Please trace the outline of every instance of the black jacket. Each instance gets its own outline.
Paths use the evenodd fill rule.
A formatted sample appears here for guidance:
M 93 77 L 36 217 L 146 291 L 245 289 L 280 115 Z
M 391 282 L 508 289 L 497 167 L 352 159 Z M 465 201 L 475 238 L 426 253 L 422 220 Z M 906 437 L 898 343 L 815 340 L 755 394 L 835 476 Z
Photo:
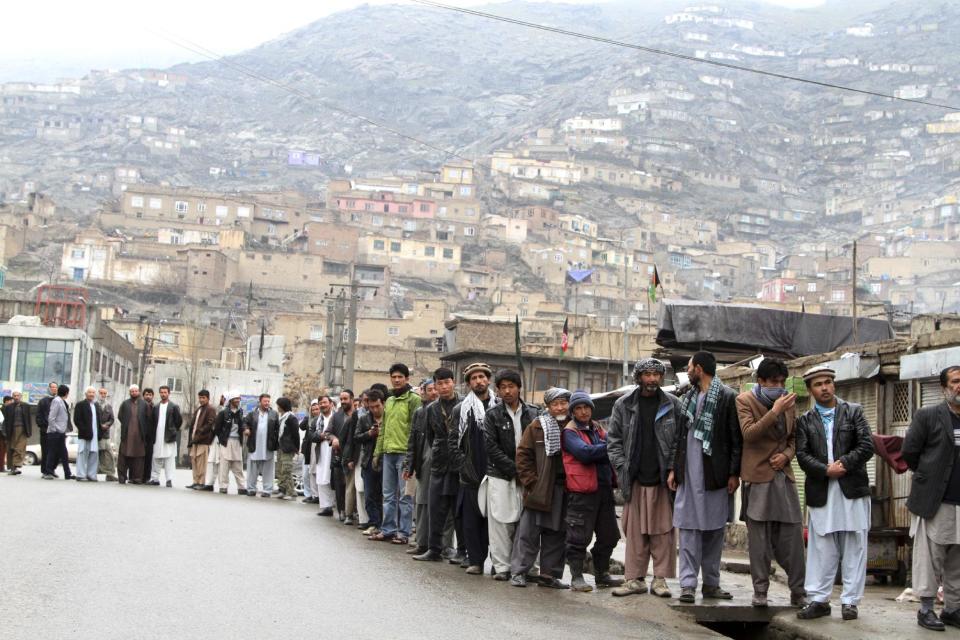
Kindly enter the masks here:
M 296 454 L 299 450 L 300 446 L 299 427 L 299 422 L 296 416 L 292 413 L 288 413 L 284 419 L 282 424 L 279 424 L 280 431 L 279 438 L 279 449 L 282 453 L 289 454 Z
M 843 463 L 847 473 L 838 480 L 843 494 L 848 500 L 870 496 L 870 488 L 866 465 L 874 453 L 871 430 L 863 414 L 862 407 L 858 404 L 845 402 L 838 397 L 833 430 L 833 457 Z M 821 507 L 826 505 L 829 479 L 826 473 L 828 463 L 825 430 L 816 408 L 811 408 L 797 419 L 797 448 L 796 459 L 806 475 L 805 486 L 806 503 L 808 507 Z
M 243 418 L 243 424 L 245 429 L 249 429 L 251 433 L 247 437 L 247 448 L 250 453 L 256 452 L 257 437 L 256 439 L 259 421 L 259 407 L 246 414 Z M 267 427 L 267 451 L 276 451 L 279 447 L 279 417 L 274 409 L 268 410 Z
M 353 447 L 357 448 L 356 456 L 357 464 L 361 467 L 365 467 L 372 459 L 376 444 L 377 437 L 369 434 L 370 429 L 374 426 L 372 416 L 369 412 L 365 412 L 357 421 L 357 425 L 353 437 Z M 383 418 L 379 422 L 382 429 Z
M 743 444 L 736 402 L 737 392 L 723 384 L 721 394 L 717 402 L 711 443 L 712 447 L 712 455 L 703 454 L 703 465 L 705 490 L 711 491 L 727 487 L 729 476 L 739 477 Z M 673 471 L 678 485 L 684 481 L 688 432 L 693 428 L 694 421 L 688 417 L 676 434 L 674 464 Z M 690 402 L 695 403 L 698 389 L 694 388 L 689 391 L 686 397 L 690 397 Z
M 164 432 L 164 443 L 173 443 L 177 441 L 178 434 L 183 424 L 182 415 L 179 406 L 169 400 L 167 404 L 166 418 Z M 159 423 L 160 405 L 159 403 L 152 408 L 152 428 L 147 435 L 149 444 L 155 444 L 156 436 L 156 428 Z
M 516 441 L 513 421 L 505 404 L 501 403 L 485 413 L 484 423 L 486 452 L 488 461 L 486 475 L 508 481 L 516 478 Z M 522 431 L 539 416 L 539 410 L 535 407 L 520 401 L 521 409 L 520 422 Z
M 418 480 L 423 479 L 423 472 L 428 470 L 424 465 L 429 462 L 430 454 L 430 448 L 427 442 L 427 412 L 429 405 L 422 405 L 416 409 L 413 415 L 410 433 L 408 438 L 407 451 L 404 461 L 404 469 L 416 476 Z
M 459 472 L 461 485 L 474 488 L 478 487 L 486 472 L 487 467 L 486 438 L 483 422 L 476 419 L 472 412 L 468 417 L 468 426 L 462 438 L 459 435 L 459 427 L 460 417 L 463 406 L 462 401 L 454 407 L 451 418 L 451 425 L 447 435 L 450 458 L 450 470 Z M 485 412 L 493 409 L 489 404 Z
M 117 412 L 117 419 L 120 423 L 121 427 L 121 442 L 125 442 L 128 436 L 128 430 L 130 422 L 131 412 L 135 410 L 138 412 L 138 427 L 141 435 L 141 439 L 144 443 L 148 443 L 148 433 L 150 430 L 150 426 L 147 420 L 146 403 L 142 398 L 138 397 L 135 401 L 130 398 L 128 398 L 121 403 Z
M 240 406 L 234 412 L 228 405 L 218 413 L 215 423 L 214 429 L 217 440 L 221 446 L 227 446 L 228 444 L 233 424 L 238 425 L 238 435 L 242 443 L 243 435 L 243 410 Z
M 48 424 L 48 417 L 52 400 L 56 396 L 46 395 L 37 402 L 36 409 L 36 422 L 41 434 L 45 434 Z
M 299 423 L 299 430 L 305 432 L 301 441 L 300 453 L 304 456 L 304 461 L 309 463 L 310 457 L 310 450 L 314 443 L 314 437 L 316 430 L 315 426 L 311 426 L 312 416 L 306 415 Z
M 14 410 L 17 405 L 14 401 L 1 408 L 4 419 L 3 429 L 8 440 L 12 442 L 14 426 Z M 28 439 L 32 434 L 32 426 L 30 416 L 30 406 L 22 401 L 19 405 L 22 409 L 24 434 Z
M 102 419 L 102 413 L 100 407 L 94 402 L 96 416 L 94 425 L 94 417 L 90 410 L 90 403 L 85 400 L 75 403 L 73 411 L 73 423 L 77 430 L 78 438 L 82 440 L 89 441 L 99 438 Z
M 431 448 L 431 474 L 438 476 L 457 471 L 451 465 L 451 458 L 449 454 L 449 446 L 448 433 L 451 429 L 456 430 L 457 426 L 453 419 L 453 411 L 459 401 L 456 397 L 451 401 L 447 401 L 445 405 L 443 400 L 439 399 L 426 407 L 426 442 Z
M 931 518 L 935 516 L 941 504 L 951 476 L 956 457 L 951 411 L 946 402 L 932 407 L 922 408 L 915 413 L 910 427 L 906 434 L 901 450 L 903 459 L 913 472 L 912 484 L 906 506 L 910 512 L 923 518 Z
M 352 437 L 352 431 L 355 427 L 352 415 L 349 419 L 343 411 L 339 410 L 334 413 L 332 417 L 328 422 L 324 430 L 329 441 L 330 436 L 336 437 L 339 443 L 339 451 L 332 451 L 331 460 L 331 469 L 343 469 L 345 462 L 344 452 L 346 445 Z

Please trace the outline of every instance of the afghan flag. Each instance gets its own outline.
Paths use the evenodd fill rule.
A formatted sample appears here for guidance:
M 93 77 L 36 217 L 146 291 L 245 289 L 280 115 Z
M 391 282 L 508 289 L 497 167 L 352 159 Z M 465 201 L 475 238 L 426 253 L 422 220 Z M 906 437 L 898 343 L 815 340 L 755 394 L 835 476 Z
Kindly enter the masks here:
M 561 345 L 562 355 L 565 355 L 569 347 L 569 334 L 568 319 L 565 319 L 562 331 L 561 338 Z
M 654 269 L 648 289 L 648 297 L 651 302 L 656 302 L 657 288 L 661 286 L 661 282 L 659 277 L 658 270 L 654 264 Z

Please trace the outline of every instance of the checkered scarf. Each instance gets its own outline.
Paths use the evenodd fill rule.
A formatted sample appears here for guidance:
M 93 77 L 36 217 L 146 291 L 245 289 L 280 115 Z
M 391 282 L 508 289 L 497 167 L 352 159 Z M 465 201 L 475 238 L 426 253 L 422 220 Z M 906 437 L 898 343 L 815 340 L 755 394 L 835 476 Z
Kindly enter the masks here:
M 722 391 L 723 385 L 714 377 L 707 392 L 701 411 L 697 415 L 697 400 L 699 391 L 696 387 L 690 390 L 681 401 L 681 408 L 688 417 L 693 425 L 694 437 L 702 442 L 703 451 L 708 456 L 712 454 L 712 439 L 714 423 L 714 414 Z

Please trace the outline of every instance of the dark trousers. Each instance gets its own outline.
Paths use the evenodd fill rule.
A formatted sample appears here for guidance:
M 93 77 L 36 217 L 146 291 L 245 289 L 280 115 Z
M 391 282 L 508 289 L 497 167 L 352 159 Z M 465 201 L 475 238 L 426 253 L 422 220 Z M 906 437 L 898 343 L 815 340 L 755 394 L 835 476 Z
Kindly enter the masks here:
M 373 470 L 372 461 L 368 461 L 361 470 L 362 478 L 364 486 L 364 503 L 370 524 L 379 528 L 382 523 L 382 505 L 383 501 L 382 488 L 382 470 Z
M 342 467 L 338 459 L 334 464 L 331 476 L 332 483 L 335 493 L 336 506 L 338 513 L 341 517 L 346 517 L 345 509 L 346 497 L 346 478 Z
M 511 557 L 511 571 L 513 575 L 528 574 L 533 567 L 539 552 L 540 562 L 540 575 L 562 578 L 564 561 L 566 533 L 562 530 L 557 531 L 538 525 L 539 512 L 524 508 L 515 533 L 514 545 Z
M 40 461 L 41 471 L 45 472 L 46 468 L 47 446 L 46 431 L 46 427 L 38 427 L 39 431 L 39 440 L 41 451 Z
M 479 508 L 478 497 L 478 487 L 462 486 L 458 497 L 457 512 L 460 516 L 462 530 L 464 535 L 468 560 L 471 566 L 484 566 L 488 553 L 488 536 L 487 519 L 482 514 Z
M 443 551 L 445 532 L 449 518 L 453 517 L 458 552 L 463 555 L 466 549 L 461 519 L 457 513 L 456 505 L 458 496 L 445 494 L 443 490 L 445 485 L 445 478 L 443 474 L 432 474 L 430 479 L 429 498 L 429 515 L 428 519 L 430 528 L 428 545 L 431 550 L 439 553 Z
M 7 449 L 5 436 L 0 429 L 0 473 L 6 470 Z
M 141 484 L 143 475 L 144 457 L 128 457 L 123 454 L 121 450 L 117 460 L 117 469 L 119 482 L 124 483 L 130 481 L 136 484 Z
M 609 572 L 610 557 L 620 538 L 612 490 L 611 486 L 600 486 L 597 492 L 590 494 L 568 493 L 566 520 L 566 549 L 567 561 L 573 574 L 582 573 L 587 547 L 596 533 L 596 540 L 591 550 L 594 571 L 594 575 L 601 576 Z
M 72 477 L 66 445 L 65 434 L 51 432 L 44 434 L 43 439 L 46 444 L 47 450 L 46 457 L 42 465 L 42 472 L 45 474 L 53 474 L 58 465 L 62 464 L 65 478 Z
M 144 444 L 145 452 L 143 466 L 143 470 L 139 478 L 143 483 L 147 483 L 151 481 L 151 476 L 153 460 L 153 456 L 154 444 L 147 442 Z

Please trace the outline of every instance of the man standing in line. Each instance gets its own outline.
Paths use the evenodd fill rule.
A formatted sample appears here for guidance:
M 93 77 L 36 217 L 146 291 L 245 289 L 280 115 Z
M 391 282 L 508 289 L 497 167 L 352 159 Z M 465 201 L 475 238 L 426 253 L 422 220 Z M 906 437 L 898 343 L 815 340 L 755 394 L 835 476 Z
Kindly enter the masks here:
M 754 590 L 752 606 L 766 608 L 771 560 L 775 559 L 786 572 L 791 593 L 791 606 L 806 606 L 804 586 L 805 575 L 802 515 L 793 472 L 790 463 L 796 452 L 796 394 L 786 392 L 785 386 L 788 370 L 784 362 L 774 358 L 765 358 L 756 369 L 757 383 L 752 390 L 739 394 L 736 402 L 743 439 L 741 474 L 743 482 L 742 509 L 747 528 L 750 568 Z
M 247 491 L 243 470 L 242 431 L 243 411 L 240 405 L 241 399 L 240 392 L 228 392 L 228 403 L 218 414 L 215 430 L 220 456 L 218 472 L 219 476 L 220 494 L 228 494 L 229 476 L 232 471 L 236 483 L 238 495 L 246 495 Z
M 111 429 L 115 422 L 113 409 L 108 400 L 109 394 L 106 388 L 100 388 L 98 403 L 101 415 L 101 427 L 98 437 L 98 472 L 106 476 L 106 481 L 117 481 L 117 472 L 116 459 L 112 447 Z
M 120 484 L 124 484 L 128 481 L 132 484 L 142 484 L 145 449 L 145 444 L 149 427 L 146 418 L 145 402 L 140 396 L 140 391 L 138 385 L 130 385 L 129 390 L 129 398 L 123 401 L 118 409 L 117 416 L 121 426 L 121 437 L 119 453 L 117 464 Z
M 169 400 L 170 390 L 167 385 L 159 386 L 160 403 L 152 409 L 153 419 L 150 439 L 153 444 L 149 447 L 153 457 L 150 485 L 159 486 L 161 468 L 164 473 L 166 487 L 171 488 L 176 465 L 177 440 L 182 424 L 182 417 L 179 406 Z
M 410 478 L 416 478 L 415 509 L 416 543 L 407 553 L 413 555 L 420 555 L 429 549 L 429 521 L 428 504 L 430 469 L 430 449 L 426 441 L 426 423 L 427 407 L 438 398 L 433 380 L 425 380 L 421 386 L 421 395 L 422 405 L 414 413 L 404 464 L 404 479 L 409 482 Z
M 44 461 L 46 465 L 43 469 L 43 479 L 53 480 L 56 476 L 52 472 L 61 462 L 64 468 L 65 480 L 71 480 L 73 476 L 69 468 L 68 455 L 66 447 L 66 433 L 72 429 L 66 399 L 70 391 L 66 385 L 59 385 L 56 396 L 51 402 L 47 422 L 47 430 L 45 436 L 47 444 L 47 455 Z
M 41 452 L 40 464 L 42 469 L 46 468 L 45 460 L 47 453 L 47 444 L 45 436 L 48 423 L 48 417 L 52 400 L 56 397 L 59 383 L 51 381 L 48 385 L 48 395 L 43 397 L 37 402 L 36 413 L 36 421 L 39 433 Z M 54 467 L 53 474 L 54 477 L 58 477 Z
M 8 463 L 8 475 L 20 475 L 23 464 L 28 439 L 32 433 L 29 406 L 22 402 L 22 393 L 15 390 L 12 394 L 12 402 L 4 405 L 2 409 L 4 430 L 6 435 Z
M 942 632 L 946 625 L 960 627 L 960 511 L 960 366 L 948 366 L 940 372 L 939 378 L 945 401 L 933 407 L 922 408 L 915 413 L 901 450 L 904 461 L 914 473 L 907 507 L 912 514 L 911 533 L 913 538 L 912 583 L 914 594 L 920 597 L 921 606 L 917 616 L 919 626 Z M 943 610 L 939 618 L 933 610 L 940 581 L 943 586 Z
M 374 452 L 377 440 L 380 434 L 384 407 L 384 395 L 380 390 L 372 388 L 366 392 L 367 400 L 367 411 L 359 418 L 354 436 L 354 444 L 360 448 L 357 463 L 360 467 L 364 488 L 365 507 L 367 512 L 369 527 L 363 530 L 364 534 L 372 536 L 380 532 L 382 520 L 382 477 L 379 466 L 374 465 Z
M 214 426 L 217 414 L 216 409 L 210 405 L 210 392 L 204 389 L 198 392 L 198 407 L 195 413 L 190 432 L 189 447 L 193 478 L 193 484 L 186 488 L 207 491 L 213 491 L 213 485 L 206 485 L 207 464 L 210 446 L 214 439 Z
M 357 511 L 357 501 L 355 467 L 350 466 L 352 451 L 352 440 L 356 427 L 358 415 L 354 402 L 354 392 L 348 388 L 340 392 L 340 411 L 344 418 L 341 438 L 339 443 L 341 467 L 344 475 L 345 509 L 346 518 L 343 520 L 343 524 L 349 526 L 356 524 Z
M 293 475 L 293 460 L 300 447 L 299 434 L 299 423 L 296 417 L 292 412 L 292 403 L 287 397 L 279 397 L 275 403 L 279 413 L 278 420 L 280 432 L 278 444 L 278 469 L 279 489 L 278 498 L 291 501 L 296 499 L 296 493 Z
M 742 437 L 736 407 L 736 392 L 716 379 L 716 360 L 711 352 L 701 351 L 694 354 L 689 362 L 687 371 L 692 388 L 681 400 L 681 407 L 688 419 L 677 434 L 674 465 L 668 476 L 668 486 L 677 492 L 674 508 L 673 524 L 680 532 L 680 602 L 694 603 L 699 574 L 703 571 L 702 594 L 704 599 L 732 599 L 732 595 L 719 586 L 720 566 L 726 523 L 732 520 L 733 496 L 739 486 L 742 445 Z
M 806 474 L 805 488 L 808 522 L 808 549 L 805 584 L 810 603 L 796 614 L 801 619 L 812 619 L 831 615 L 830 601 L 837 572 L 841 568 L 843 587 L 841 598 L 843 620 L 858 619 L 858 605 L 863 596 L 866 574 L 868 532 L 870 528 L 871 495 L 866 465 L 874 453 L 871 431 L 860 405 L 841 400 L 835 396 L 835 372 L 827 366 L 818 366 L 807 371 L 803 378 L 815 401 L 815 406 L 800 417 L 797 424 L 797 460 Z
M 78 440 L 78 448 L 75 475 L 77 481 L 85 481 L 96 482 L 98 467 L 98 438 L 102 418 L 99 407 L 96 402 L 97 392 L 94 387 L 88 387 L 85 391 L 85 399 L 75 404 L 73 414 L 73 421 L 77 430 Z
M 153 475 L 154 447 L 154 441 L 156 418 L 156 408 L 154 402 L 154 392 L 152 388 L 145 388 L 142 392 L 142 397 L 145 404 L 145 416 L 147 428 L 146 433 L 146 439 L 144 445 L 145 450 L 143 476 L 142 480 L 144 484 L 150 484 Z
M 332 517 L 337 503 L 337 497 L 333 482 L 333 443 L 338 439 L 333 435 L 334 429 L 333 424 L 336 418 L 332 400 L 328 395 L 323 395 L 318 398 L 320 413 L 314 438 L 311 472 L 315 477 L 315 481 L 318 497 L 318 516 L 325 517 Z
M 618 597 L 647 593 L 645 578 L 651 558 L 653 562 L 653 580 L 649 592 L 668 599 L 672 595 L 664 579 L 675 577 L 675 545 L 671 495 L 667 485 L 668 473 L 673 464 L 674 446 L 677 432 L 685 425 L 686 418 L 680 407 L 679 400 L 661 389 L 666 367 L 659 360 L 648 358 L 635 364 L 633 376 L 638 388 L 615 401 L 606 438 L 608 456 L 619 480 L 625 504 L 622 519 L 626 542 L 625 565 L 625 583 L 611 592 Z
M 325 516 L 333 516 L 332 506 L 335 504 L 339 519 L 342 523 L 346 519 L 345 510 L 345 484 L 342 469 L 342 442 L 346 439 L 344 432 L 346 424 L 346 416 L 340 411 L 335 410 L 334 402 L 330 396 L 322 396 L 321 401 L 321 412 L 323 419 L 323 430 L 320 436 L 321 443 L 317 445 L 318 453 L 318 465 L 322 456 L 324 468 L 318 470 L 318 491 L 327 492 L 333 503 L 327 507 L 319 508 L 318 515 Z M 328 498 L 324 502 L 331 502 Z M 324 481 L 322 486 L 320 480 Z
M 466 559 L 465 544 L 459 516 L 455 516 L 457 496 L 459 492 L 459 474 L 451 467 L 448 433 L 457 426 L 453 423 L 453 411 L 459 402 L 455 389 L 455 375 L 449 368 L 441 367 L 434 372 L 433 380 L 438 397 L 437 401 L 426 407 L 426 444 L 431 448 L 430 479 L 428 517 L 430 528 L 427 551 L 412 558 L 418 561 L 441 561 L 452 544 L 452 530 L 456 531 L 458 550 L 447 559 L 453 564 L 459 564 Z M 448 524 L 450 520 L 454 521 L 452 527 Z
M 313 400 L 310 405 L 308 415 L 299 423 L 299 429 L 305 433 L 301 441 L 302 471 L 302 482 L 304 498 L 301 502 L 305 504 L 318 504 L 319 500 L 318 495 L 314 452 L 318 421 L 322 423 L 320 416 L 319 400 Z
M 508 369 L 502 369 L 496 373 L 494 380 L 501 403 L 487 411 L 484 418 L 485 444 L 487 459 L 487 499 L 486 508 L 490 554 L 495 574 L 493 579 L 504 582 L 510 579 L 510 563 L 516 527 L 522 513 L 522 497 L 517 482 L 516 449 L 525 428 L 535 421 L 539 414 L 537 408 L 527 404 L 520 399 L 522 380 L 518 372 Z
M 254 498 L 257 494 L 257 481 L 262 478 L 262 497 L 269 498 L 273 490 L 275 475 L 275 453 L 279 446 L 279 425 L 278 414 L 270 408 L 271 400 L 270 394 L 260 394 L 258 408 L 244 417 L 244 435 L 247 439 L 248 458 L 247 467 L 247 495 Z
M 402 545 L 407 545 L 412 530 L 413 496 L 406 495 L 403 465 L 414 412 L 422 405 L 421 400 L 408 383 L 410 369 L 401 362 L 390 366 L 389 374 L 393 390 L 385 405 L 382 435 L 377 440 L 374 456 L 382 460 L 383 486 L 383 521 L 380 532 L 370 539 L 377 541 L 388 541 Z
M 486 412 L 496 406 L 496 399 L 489 391 L 489 385 L 492 374 L 490 367 L 483 363 L 474 363 L 465 368 L 463 376 L 471 391 L 453 410 L 453 427 L 448 436 L 448 446 L 451 456 L 451 468 L 459 470 L 460 482 L 457 510 L 460 516 L 467 549 L 466 569 L 469 575 L 482 575 L 489 547 L 487 520 L 479 508 L 479 487 L 488 467 L 484 421 Z
M 1 411 L 0 414 L 0 472 L 6 471 L 6 463 L 7 453 L 5 429 L 3 427 L 3 416 Z M 10 401 L 12 401 L 12 397 L 8 396 L 3 396 L 3 407 Z

